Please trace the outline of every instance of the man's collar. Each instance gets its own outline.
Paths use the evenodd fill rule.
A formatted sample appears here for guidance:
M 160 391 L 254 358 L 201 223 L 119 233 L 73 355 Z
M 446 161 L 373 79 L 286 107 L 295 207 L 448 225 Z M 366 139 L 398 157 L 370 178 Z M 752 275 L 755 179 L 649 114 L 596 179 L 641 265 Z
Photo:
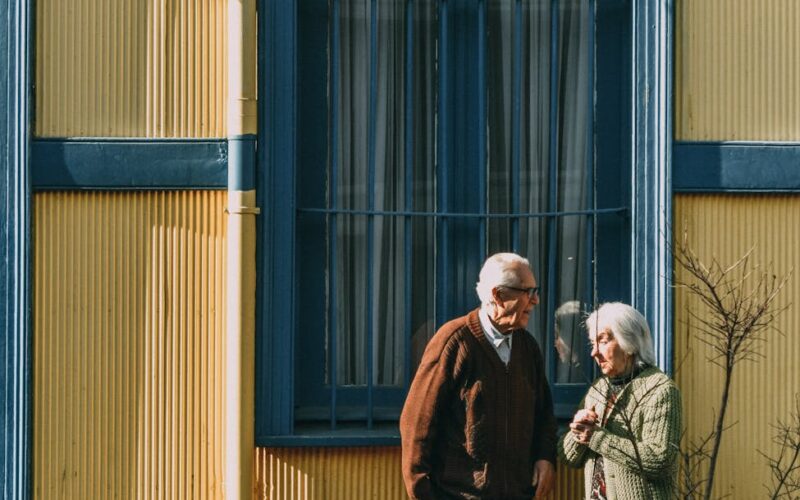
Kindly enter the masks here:
M 489 341 L 497 348 L 505 339 L 510 339 L 510 335 L 504 335 L 494 326 L 485 310 L 481 308 L 478 313 L 479 319 L 482 327 Z

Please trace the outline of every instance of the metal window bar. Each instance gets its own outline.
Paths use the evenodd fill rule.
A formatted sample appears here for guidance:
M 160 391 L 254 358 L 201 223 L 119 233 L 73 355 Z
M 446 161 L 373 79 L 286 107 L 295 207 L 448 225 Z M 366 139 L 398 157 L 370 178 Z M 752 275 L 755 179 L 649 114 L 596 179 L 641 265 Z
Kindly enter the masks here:
M 405 107 L 404 111 L 405 127 L 405 164 L 404 203 L 406 211 L 413 212 L 413 145 L 413 122 L 414 118 L 413 109 L 414 100 L 413 69 L 414 48 L 413 41 L 414 32 L 413 25 L 414 4 L 413 0 L 407 0 L 405 7 L 406 30 L 405 65 Z M 409 388 L 410 382 L 411 360 L 411 339 L 413 335 L 411 286 L 413 282 L 411 253 L 412 253 L 412 217 L 406 214 L 404 222 L 404 270 L 405 274 L 404 301 L 404 323 L 402 331 L 406 332 L 407 341 L 404 346 L 404 358 L 403 362 L 404 372 L 404 386 Z
M 449 46 L 448 1 L 440 1 L 438 7 L 440 41 L 438 45 L 439 51 L 439 68 L 438 130 L 437 151 L 438 156 L 437 181 L 437 209 L 446 214 L 449 210 L 449 178 L 448 173 L 450 165 L 449 150 L 447 139 L 448 135 L 449 67 Z M 449 282 L 445 268 L 445 263 L 449 261 L 449 229 L 448 218 L 444 218 L 436 224 L 441 228 L 437 232 L 440 238 L 435 250 L 436 254 L 434 315 L 436 319 L 436 324 L 441 324 L 446 320 L 445 315 L 450 313 L 445 306 Z
M 595 185 L 594 136 L 595 129 L 594 124 L 595 113 L 594 98 L 594 83 L 595 75 L 594 71 L 595 49 L 594 29 L 596 0 L 590 0 L 588 12 L 588 20 L 587 25 L 589 30 L 588 43 L 589 85 L 587 85 L 588 101 L 590 108 L 587 123 L 587 142 L 586 163 L 587 179 L 590 184 L 587 190 L 587 207 L 596 208 L 596 200 L 594 195 Z M 594 252 L 594 231 L 597 220 L 596 215 L 592 215 L 586 228 L 587 254 L 589 258 L 585 260 L 587 281 L 588 281 L 584 296 L 584 303 L 594 309 L 596 299 L 595 292 L 596 286 L 594 270 L 596 258 Z
M 554 211 L 531 213 L 527 212 L 505 213 L 488 213 L 476 212 L 472 213 L 460 212 L 439 212 L 396 210 L 368 210 L 306 207 L 295 209 L 300 213 L 314 213 L 348 215 L 369 216 L 412 217 L 432 217 L 445 220 L 469 218 L 480 219 L 503 219 L 548 218 L 583 215 L 595 215 L 593 216 L 612 214 L 624 215 L 630 211 L 630 207 L 623 206 L 621 207 L 597 208 L 583 210 L 565 211 Z
M 478 150 L 479 160 L 483 162 L 483 166 L 480 170 L 478 181 L 478 193 L 481 193 L 479 205 L 479 212 L 486 214 L 489 194 L 487 188 L 488 167 L 487 148 L 487 136 L 488 132 L 487 113 L 487 68 L 486 57 L 487 45 L 486 14 L 488 0 L 480 0 L 478 7 L 478 75 L 480 79 L 478 94 L 478 122 L 481 128 L 478 140 Z M 488 219 L 484 217 L 479 220 L 479 235 L 480 261 L 485 260 L 487 252 L 487 231 Z
M 336 430 L 337 383 L 336 363 L 337 359 L 337 332 L 336 281 L 337 274 L 336 270 L 337 252 L 336 247 L 337 215 L 341 212 L 337 211 L 336 192 L 338 185 L 338 121 L 339 107 L 338 103 L 339 85 L 338 73 L 339 69 L 340 25 L 340 0 L 333 0 L 332 4 L 331 67 L 331 95 L 330 148 L 330 166 L 329 199 L 328 204 L 332 210 L 325 212 L 328 216 L 329 234 L 329 251 L 330 259 L 329 263 L 328 282 L 329 348 L 328 370 L 330 381 L 330 424 L 331 430 Z
M 521 119 L 521 84 L 522 72 L 521 9 L 520 0 L 515 0 L 512 13 L 514 26 L 513 32 L 512 67 L 512 134 L 511 141 L 512 163 L 511 168 L 512 190 L 512 211 L 520 212 L 520 193 L 521 175 L 520 171 Z M 518 253 L 520 246 L 520 221 L 517 217 L 511 220 L 511 240 L 513 251 Z
M 370 210 L 375 210 L 375 179 L 377 111 L 376 107 L 377 93 L 377 0 L 371 0 L 370 7 L 370 39 L 369 43 L 370 71 L 369 101 L 368 116 L 369 126 L 368 149 L 368 178 L 367 182 L 368 196 L 368 206 Z M 367 294 L 366 315 L 367 337 L 366 341 L 367 361 L 366 381 L 367 389 L 367 428 L 372 430 L 373 422 L 373 344 L 374 340 L 373 311 L 373 299 L 374 277 L 373 267 L 374 255 L 374 217 L 370 215 L 367 219 Z
M 553 212 L 557 211 L 558 205 L 557 191 L 558 187 L 557 173 L 558 169 L 558 100 L 559 96 L 558 87 L 558 38 L 559 4 L 558 0 L 550 0 L 550 18 L 551 22 L 550 41 L 550 70 L 549 149 L 548 178 L 549 182 L 548 199 L 548 211 Z M 548 242 L 548 267 L 547 294 L 546 298 L 547 306 L 546 332 L 552 332 L 554 327 L 556 280 L 552 274 L 556 266 L 556 251 L 557 219 L 553 218 L 547 220 Z M 555 363 L 548 363 L 548 380 L 555 380 Z M 543 340 L 545 353 L 550 350 L 548 343 L 549 335 L 544 335 Z

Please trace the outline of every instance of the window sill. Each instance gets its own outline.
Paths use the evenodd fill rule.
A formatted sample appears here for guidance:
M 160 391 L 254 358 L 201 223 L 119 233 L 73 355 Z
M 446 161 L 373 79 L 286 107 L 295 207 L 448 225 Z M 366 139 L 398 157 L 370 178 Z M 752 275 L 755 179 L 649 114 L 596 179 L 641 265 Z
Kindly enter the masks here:
M 263 447 L 341 447 L 364 446 L 400 446 L 400 437 L 397 424 L 377 423 L 373 429 L 369 430 L 362 426 L 332 430 L 326 425 L 312 425 L 306 424 L 298 425 L 294 435 L 276 436 L 256 436 L 256 446 Z

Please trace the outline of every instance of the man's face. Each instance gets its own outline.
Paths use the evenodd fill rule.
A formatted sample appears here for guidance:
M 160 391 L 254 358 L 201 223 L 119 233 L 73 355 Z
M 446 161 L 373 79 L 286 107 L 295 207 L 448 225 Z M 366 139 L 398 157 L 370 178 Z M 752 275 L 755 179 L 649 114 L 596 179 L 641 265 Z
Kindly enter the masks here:
M 540 302 L 538 293 L 531 297 L 526 290 L 537 286 L 537 282 L 528 266 L 516 263 L 515 272 L 518 278 L 518 282 L 515 286 L 518 290 L 500 286 L 493 289 L 494 298 L 497 305 L 492 319 L 500 331 L 504 333 L 513 330 L 527 327 L 531 312 L 534 306 Z

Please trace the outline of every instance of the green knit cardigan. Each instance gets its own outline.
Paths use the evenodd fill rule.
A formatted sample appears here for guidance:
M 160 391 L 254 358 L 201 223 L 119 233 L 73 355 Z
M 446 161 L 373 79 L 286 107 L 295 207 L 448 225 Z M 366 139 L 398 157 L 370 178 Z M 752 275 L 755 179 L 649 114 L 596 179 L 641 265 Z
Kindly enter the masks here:
M 679 390 L 671 379 L 657 368 L 649 366 L 630 382 L 619 395 L 605 425 L 594 430 L 588 445 L 578 443 L 569 429 L 559 443 L 558 451 L 563 462 L 572 467 L 584 467 L 585 490 L 588 498 L 590 492 L 595 460 L 598 455 L 603 456 L 608 500 L 668 499 L 673 496 L 677 471 L 681 430 L 681 403 Z M 602 417 L 610 384 L 604 376 L 593 383 L 583 401 L 582 408 L 591 408 Z

